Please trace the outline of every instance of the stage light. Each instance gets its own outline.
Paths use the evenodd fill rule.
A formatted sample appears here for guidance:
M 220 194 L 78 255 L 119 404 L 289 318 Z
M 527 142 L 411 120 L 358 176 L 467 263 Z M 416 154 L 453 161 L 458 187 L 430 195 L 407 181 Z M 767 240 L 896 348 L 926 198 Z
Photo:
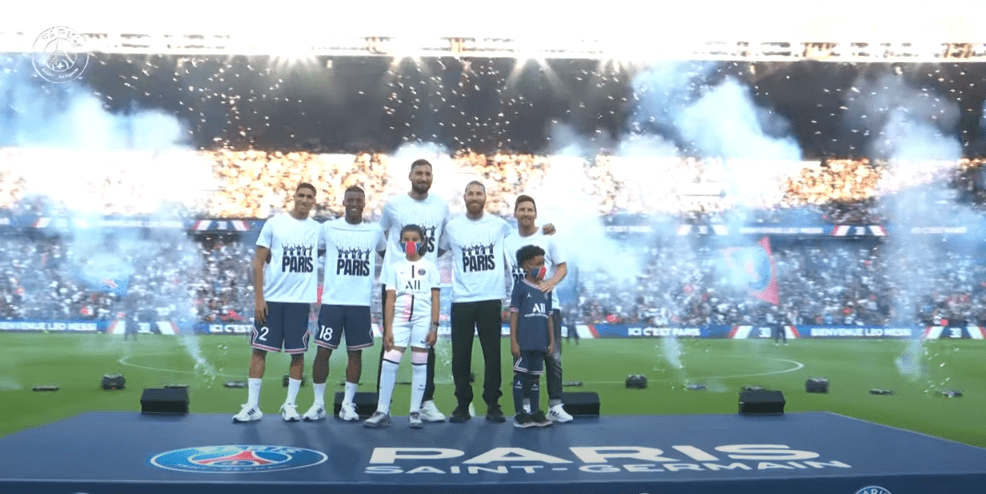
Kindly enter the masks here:
M 145 414 L 176 415 L 187 415 L 189 412 L 189 400 L 187 388 L 145 388 L 140 401 L 141 405 L 141 412 Z
M 245 388 L 248 384 L 244 381 L 229 381 L 224 384 L 224 387 L 229 388 Z
M 119 374 L 107 374 L 109 375 L 104 375 L 101 381 L 101 388 L 104 390 L 121 390 L 125 388 L 125 379 L 123 375 Z
M 824 378 L 809 378 L 805 384 L 806 392 L 813 393 L 827 393 L 829 383 L 828 379 Z
M 56 391 L 60 389 L 60 387 L 56 385 L 40 385 L 32 388 L 32 390 L 36 392 L 51 391 Z
M 782 392 L 763 389 L 748 389 L 744 388 L 739 397 L 739 414 L 744 415 L 783 415 L 786 402 Z
M 873 395 L 893 395 L 895 391 L 883 389 L 872 389 L 868 392 Z
M 630 375 L 626 378 L 625 387 L 628 389 L 646 389 L 647 385 L 647 380 L 645 376 L 641 375 Z

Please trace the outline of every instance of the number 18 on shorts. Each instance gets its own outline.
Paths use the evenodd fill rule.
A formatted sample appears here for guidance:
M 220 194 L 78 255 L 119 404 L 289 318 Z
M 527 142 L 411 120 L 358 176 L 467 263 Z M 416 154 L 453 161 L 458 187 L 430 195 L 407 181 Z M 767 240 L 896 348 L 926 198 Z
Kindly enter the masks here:
M 344 333 L 345 334 L 347 350 L 357 350 L 373 346 L 373 338 L 371 326 L 370 308 L 365 306 L 322 305 L 320 309 L 318 320 L 318 327 L 315 334 L 315 344 L 324 347 L 334 350 L 338 348 Z

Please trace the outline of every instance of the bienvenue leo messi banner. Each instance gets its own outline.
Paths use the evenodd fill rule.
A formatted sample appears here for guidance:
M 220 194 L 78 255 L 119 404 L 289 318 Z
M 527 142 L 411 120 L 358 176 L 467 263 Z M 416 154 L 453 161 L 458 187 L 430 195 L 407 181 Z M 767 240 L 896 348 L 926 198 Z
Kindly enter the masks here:
M 775 336 L 774 329 L 782 329 L 788 339 L 809 338 L 831 339 L 844 338 L 876 339 L 885 338 L 912 339 L 986 339 L 986 327 L 971 326 L 967 327 L 916 326 L 911 327 L 853 326 L 761 326 L 747 325 L 727 326 L 721 325 L 703 326 L 659 327 L 640 325 L 596 324 L 579 327 L 580 336 L 594 338 L 661 338 L 674 337 L 748 339 L 769 339 Z

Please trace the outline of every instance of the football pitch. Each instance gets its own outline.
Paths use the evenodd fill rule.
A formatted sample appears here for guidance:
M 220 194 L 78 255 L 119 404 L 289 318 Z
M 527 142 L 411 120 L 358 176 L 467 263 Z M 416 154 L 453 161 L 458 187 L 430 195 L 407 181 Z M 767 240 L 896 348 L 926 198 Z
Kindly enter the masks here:
M 986 448 L 986 385 L 983 342 L 971 340 L 933 340 L 922 342 L 895 340 L 791 340 L 789 345 L 775 346 L 772 340 L 654 339 L 584 339 L 578 344 L 563 342 L 564 379 L 567 391 L 593 391 L 599 393 L 602 415 L 737 414 L 738 393 L 743 386 L 754 385 L 784 392 L 787 412 L 827 411 Z M 91 334 L 0 333 L 0 347 L 5 349 L 0 364 L 0 436 L 95 410 L 139 410 L 142 388 L 188 384 L 191 413 L 235 414 L 246 400 L 246 389 L 225 387 L 226 382 L 245 380 L 249 351 L 247 336 L 183 336 L 141 335 L 138 341 L 124 341 L 122 336 Z M 280 420 L 277 411 L 286 394 L 281 380 L 287 371 L 287 355 L 270 354 L 260 404 L 268 420 Z M 444 338 L 437 343 L 436 402 L 444 413 L 450 413 L 455 404 L 450 368 L 450 343 Z M 391 410 L 394 415 L 406 415 L 410 391 L 409 356 L 404 356 Z M 331 358 L 326 401 L 331 405 L 334 392 L 341 391 L 346 361 L 345 351 L 336 351 Z M 380 346 L 364 351 L 360 391 L 374 391 Z M 509 341 L 503 339 L 503 404 L 505 413 L 511 414 Z M 309 379 L 314 346 L 306 356 L 306 382 L 299 394 L 298 407 L 303 413 L 313 401 Z M 124 374 L 127 389 L 103 392 L 99 386 L 103 374 Z M 830 383 L 828 394 L 805 393 L 805 380 L 811 377 L 826 377 Z M 477 339 L 473 359 L 477 401 L 482 393 L 482 359 Z M 625 380 L 630 373 L 644 375 L 648 380 L 647 389 L 626 389 Z M 32 392 L 36 385 L 60 385 L 55 392 Z M 961 390 L 962 397 L 943 397 L 941 390 Z M 870 389 L 893 390 L 893 395 L 872 395 Z M 477 414 L 485 414 L 485 403 L 475 402 Z M 687 384 L 704 384 L 703 390 L 688 390 Z M 542 407 L 546 399 L 542 378 Z

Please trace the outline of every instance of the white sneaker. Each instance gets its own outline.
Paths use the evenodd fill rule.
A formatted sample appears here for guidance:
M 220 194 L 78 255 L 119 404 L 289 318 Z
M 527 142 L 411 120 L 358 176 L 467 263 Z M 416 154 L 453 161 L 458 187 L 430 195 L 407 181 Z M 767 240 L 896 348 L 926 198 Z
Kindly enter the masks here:
M 474 405 L 471 403 L 470 402 L 468 409 L 471 418 L 476 416 Z
M 446 416 L 439 411 L 433 400 L 428 400 L 430 401 L 423 402 L 420 409 L 420 419 L 429 422 L 443 422 L 446 420 Z
M 237 423 L 255 421 L 262 420 L 263 414 L 258 407 L 251 406 L 247 404 L 243 404 L 240 412 L 233 416 L 233 422 Z
M 573 421 L 573 417 L 564 410 L 563 405 L 556 405 L 551 407 L 548 415 L 548 419 L 554 422 L 561 423 L 565 423 Z
M 389 414 L 384 413 L 377 411 L 375 411 L 372 416 L 364 421 L 363 423 L 365 427 L 373 428 L 377 428 L 388 427 L 390 424 L 390 418 Z
M 286 403 L 281 406 L 280 411 L 285 422 L 293 422 L 300 421 L 301 418 L 297 411 L 297 405 L 292 403 L 290 404 Z
M 419 429 L 423 427 L 421 415 L 419 412 L 411 412 L 409 415 L 409 424 L 410 428 Z
M 324 405 L 319 404 L 315 403 L 311 407 L 302 417 L 304 421 L 316 421 L 324 419 L 326 416 Z
M 350 403 L 346 404 L 344 403 L 341 407 L 339 414 L 339 418 L 345 421 L 359 421 L 359 416 L 356 411 L 356 407 L 355 403 Z

